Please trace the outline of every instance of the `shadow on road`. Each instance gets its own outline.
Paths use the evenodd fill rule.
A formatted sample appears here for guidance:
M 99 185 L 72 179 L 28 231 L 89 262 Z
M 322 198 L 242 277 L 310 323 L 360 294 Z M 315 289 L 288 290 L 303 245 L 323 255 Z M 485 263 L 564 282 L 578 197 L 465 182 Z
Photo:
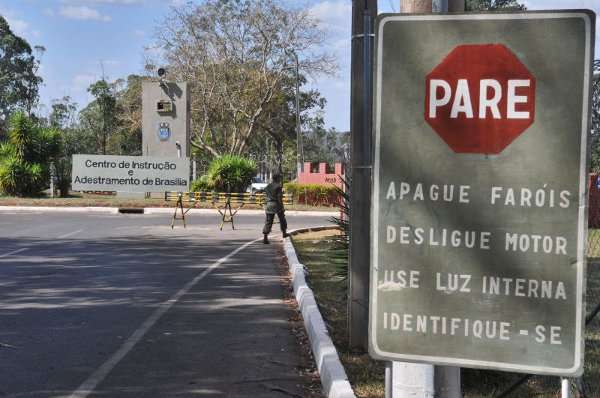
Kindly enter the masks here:
M 7 345 L 0 349 L 0 397 L 37 397 L 60 396 L 75 389 L 109 358 L 154 311 L 213 263 L 248 241 L 240 239 L 223 240 L 188 237 L 168 238 L 144 235 L 135 237 L 79 240 L 3 239 L 3 247 L 27 249 L 0 259 L 0 343 Z M 250 246 L 217 268 L 194 286 L 153 326 L 90 396 L 115 397 L 184 396 L 304 396 L 305 377 L 300 370 L 307 366 L 302 360 L 288 322 L 293 312 L 282 302 L 282 288 L 276 266 L 279 259 L 273 247 L 256 243 Z

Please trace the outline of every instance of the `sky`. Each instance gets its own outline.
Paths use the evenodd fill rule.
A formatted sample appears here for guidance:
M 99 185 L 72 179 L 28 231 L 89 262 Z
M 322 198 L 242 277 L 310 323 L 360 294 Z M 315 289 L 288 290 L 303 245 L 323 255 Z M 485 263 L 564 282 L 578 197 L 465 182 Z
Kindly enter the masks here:
M 32 46 L 41 45 L 47 48 L 41 59 L 40 73 L 44 80 L 41 90 L 41 112 L 46 113 L 53 99 L 69 96 L 82 108 L 91 100 L 86 88 L 104 75 L 108 81 L 126 77 L 130 74 L 142 74 L 145 57 L 154 53 L 153 45 L 157 27 L 169 13 L 171 8 L 179 6 L 187 0 L 0 0 L 0 14 L 7 19 L 13 31 L 27 40 Z M 333 76 L 318 76 L 309 81 L 310 88 L 317 88 L 327 100 L 325 112 L 325 124 L 327 128 L 334 127 L 340 131 L 349 131 L 350 115 L 350 64 L 351 0 L 296 0 L 307 6 L 313 15 L 321 21 L 322 27 L 326 30 L 328 39 L 324 49 L 333 54 L 338 61 L 339 71 Z M 600 15 L 600 0 L 527 0 L 523 2 L 530 10 L 588 8 Z M 400 0 L 378 0 L 379 12 L 398 12 Z M 600 58 L 600 34 L 596 34 L 596 58 Z M 596 33 L 600 31 L 600 18 L 597 19 Z

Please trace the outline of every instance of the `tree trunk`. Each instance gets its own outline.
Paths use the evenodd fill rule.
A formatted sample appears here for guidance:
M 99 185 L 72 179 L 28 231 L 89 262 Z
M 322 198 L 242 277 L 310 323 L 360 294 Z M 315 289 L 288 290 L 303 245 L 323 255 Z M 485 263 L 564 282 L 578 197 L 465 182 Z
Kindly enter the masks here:
M 283 160 L 283 141 L 279 138 L 276 142 L 276 160 L 277 170 L 278 174 L 282 175 L 283 173 L 283 164 L 282 166 Z

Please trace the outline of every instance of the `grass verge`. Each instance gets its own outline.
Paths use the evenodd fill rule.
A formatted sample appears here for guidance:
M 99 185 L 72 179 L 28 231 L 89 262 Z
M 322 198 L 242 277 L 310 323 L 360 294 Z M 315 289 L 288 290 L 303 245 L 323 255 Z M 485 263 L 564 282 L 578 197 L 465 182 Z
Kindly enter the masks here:
M 293 240 L 299 259 L 309 270 L 307 280 L 314 292 L 318 304 L 333 341 L 337 348 L 355 393 L 360 398 L 384 397 L 384 363 L 372 360 L 367 354 L 352 353 L 348 348 L 347 329 L 346 282 L 339 275 L 339 269 L 345 264 L 345 260 L 332 255 L 335 231 L 321 231 L 295 235 Z M 503 392 L 523 376 L 523 374 L 495 371 L 469 369 L 463 368 L 461 372 L 462 376 L 463 392 L 465 398 L 492 398 Z M 586 328 L 585 373 L 581 379 L 572 383 L 574 394 L 577 389 L 577 384 L 584 389 L 587 397 L 600 397 L 600 315 Z M 600 303 L 600 230 L 589 230 L 587 286 L 586 298 L 588 314 Z M 515 398 L 536 397 L 560 397 L 560 381 L 559 377 L 533 376 L 510 396 Z

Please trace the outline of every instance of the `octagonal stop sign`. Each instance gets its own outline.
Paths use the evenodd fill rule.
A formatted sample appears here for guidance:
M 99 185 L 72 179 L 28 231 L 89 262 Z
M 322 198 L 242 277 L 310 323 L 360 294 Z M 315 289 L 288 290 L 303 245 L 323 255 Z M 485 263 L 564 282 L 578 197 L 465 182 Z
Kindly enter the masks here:
M 535 114 L 535 78 L 513 53 L 505 46 L 501 44 L 458 45 L 426 76 L 425 119 L 437 134 L 457 153 L 497 154 L 501 152 L 533 123 Z

